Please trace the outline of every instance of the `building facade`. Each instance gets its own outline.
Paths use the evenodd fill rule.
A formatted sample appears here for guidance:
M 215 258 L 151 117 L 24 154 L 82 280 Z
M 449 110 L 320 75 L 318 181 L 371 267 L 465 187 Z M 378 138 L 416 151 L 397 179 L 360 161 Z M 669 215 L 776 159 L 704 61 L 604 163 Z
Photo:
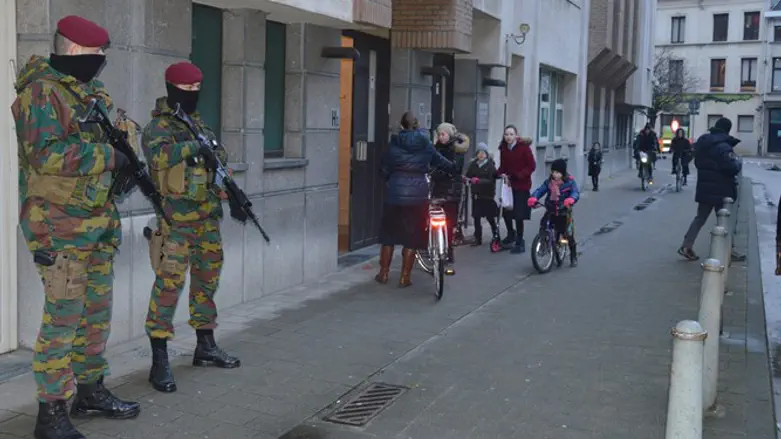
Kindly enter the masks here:
M 682 78 L 680 106 L 666 111 L 659 119 L 657 129 L 660 133 L 669 132 L 673 119 L 689 130 L 690 137 L 695 138 L 705 132 L 722 116 L 731 119 L 733 123 L 732 134 L 742 141 L 735 149 L 744 154 L 763 154 L 766 148 L 762 125 L 766 113 L 762 107 L 762 100 L 768 80 L 765 65 L 768 59 L 765 41 L 768 27 L 763 24 L 762 14 L 768 7 L 768 1 L 736 1 L 658 0 L 656 50 L 658 60 L 666 60 L 676 68 L 661 69 Z M 698 114 L 690 116 L 688 102 L 694 99 L 700 103 Z
M 781 154 L 781 0 L 770 0 L 764 15 L 765 29 L 763 43 L 762 54 L 765 62 L 762 64 L 764 73 L 760 88 L 762 107 L 762 125 L 758 127 L 760 142 L 761 152 L 769 154 Z
M 588 146 L 598 141 L 602 149 L 604 159 L 603 172 L 608 175 L 627 169 L 632 166 L 631 147 L 634 137 L 647 120 L 647 112 L 652 100 L 652 84 L 653 40 L 656 10 L 655 0 L 591 0 L 590 30 L 588 41 L 588 85 L 586 111 L 585 138 Z
M 379 160 L 404 111 L 413 110 L 424 126 L 433 130 L 439 122 L 452 122 L 473 139 L 497 147 L 506 124 L 516 124 L 521 134 L 534 138 L 538 162 L 535 184 L 547 175 L 547 164 L 559 157 L 569 158 L 574 175 L 583 178 L 587 48 L 590 4 L 588 0 L 232 0 L 108 1 L 44 0 L 3 2 L 3 25 L 0 29 L 0 82 L 11 85 L 15 72 L 33 54 L 50 54 L 55 23 L 65 15 L 78 14 L 106 26 L 112 34 L 107 66 L 101 75 L 116 105 L 142 126 L 148 122 L 155 99 L 165 93 L 163 71 L 171 63 L 191 59 L 205 74 L 199 106 L 203 118 L 216 131 L 229 153 L 229 167 L 250 198 L 272 242 L 267 245 L 252 226 L 243 226 L 228 218 L 223 221 L 225 265 L 216 303 L 223 308 L 258 299 L 318 278 L 337 269 L 339 255 L 376 244 L 383 197 L 383 181 L 379 173 Z M 39 277 L 19 230 L 16 143 L 9 108 L 14 96 L 11 87 L 0 87 L 0 138 L 11 147 L 0 150 L 0 352 L 34 344 L 44 298 Z M 123 219 L 123 242 L 115 264 L 114 317 L 110 345 L 144 335 L 144 321 L 153 279 L 143 228 L 154 218 L 150 204 L 136 192 L 119 204 Z M 187 300 L 180 301 L 176 322 L 188 320 Z

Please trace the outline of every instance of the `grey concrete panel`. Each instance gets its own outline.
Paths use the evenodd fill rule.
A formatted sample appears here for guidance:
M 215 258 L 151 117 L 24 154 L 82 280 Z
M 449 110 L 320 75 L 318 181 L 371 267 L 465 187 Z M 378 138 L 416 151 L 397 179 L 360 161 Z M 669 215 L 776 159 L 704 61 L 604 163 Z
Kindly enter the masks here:
M 263 134 L 259 133 L 249 133 L 244 135 L 245 160 L 248 168 L 245 173 L 246 183 L 244 187 L 245 192 L 249 195 L 259 193 L 263 191 L 263 175 L 264 153 L 264 141 Z
M 105 23 L 110 34 L 111 42 L 113 46 L 122 46 L 139 45 L 143 44 L 143 33 L 144 27 L 143 16 L 144 6 L 141 1 L 136 0 L 126 1 L 114 2 L 105 10 Z
M 339 74 L 341 65 L 340 60 L 324 58 L 321 55 L 322 48 L 327 46 L 334 47 L 341 47 L 341 30 L 335 29 L 308 24 L 305 28 L 305 45 L 303 67 L 306 71 L 312 71 Z
M 339 131 L 330 131 L 328 132 L 311 132 L 306 135 L 307 157 L 309 160 L 309 164 L 306 168 L 306 186 L 315 186 L 329 184 L 336 184 L 338 181 L 338 151 Z
M 479 76 L 477 61 L 475 60 L 455 60 L 455 67 L 456 72 L 455 76 L 454 87 L 456 93 L 462 93 L 464 92 L 473 93 L 477 91 Z
M 264 241 L 261 235 L 254 225 L 248 225 L 244 230 L 244 256 L 243 265 L 244 269 L 243 273 L 244 285 L 244 300 L 249 301 L 261 298 L 264 294 L 264 259 L 269 248 L 269 244 Z M 253 199 L 252 201 L 255 212 L 259 219 L 259 221 L 271 238 L 272 242 L 276 242 L 278 237 L 275 233 L 275 231 L 268 228 L 264 218 L 265 206 L 265 199 Z M 275 253 L 269 252 L 270 256 Z
M 268 193 L 271 192 L 295 190 L 304 187 L 305 169 L 301 168 L 297 168 L 295 169 L 288 169 L 268 170 L 264 171 L 263 178 L 264 192 Z
M 243 64 L 245 57 L 245 50 L 246 45 L 245 30 L 247 16 L 244 11 L 234 10 L 225 10 L 223 14 L 222 52 L 223 62 L 228 63 Z
M 132 220 L 127 218 L 122 221 L 122 233 L 123 243 L 115 257 L 114 262 L 113 300 L 112 309 L 111 331 L 108 344 L 113 345 L 131 339 L 133 321 L 130 309 L 134 293 L 133 282 L 134 275 L 133 254 L 134 240 L 138 238 L 132 233 Z M 139 237 L 144 240 L 143 236 Z
M 47 34 L 52 33 L 50 25 L 49 15 L 50 9 L 50 0 L 16 0 L 16 19 L 17 33 L 21 35 L 26 34 Z
M 428 67 L 433 65 L 434 54 L 430 52 L 420 51 L 412 51 L 412 59 L 410 75 L 410 82 L 414 84 L 425 85 L 431 86 L 432 80 L 430 76 L 425 76 L 420 74 L 421 68 Z
M 245 88 L 243 67 L 224 65 L 222 75 L 222 121 L 223 129 L 228 130 L 238 130 L 243 129 Z
M 48 56 L 51 53 L 52 45 L 51 41 L 18 41 L 17 48 L 17 70 L 21 70 L 23 67 L 29 60 L 32 55 Z
M 286 158 L 305 158 L 304 135 L 299 132 L 286 132 L 284 138 L 284 150 Z
M 220 285 L 215 297 L 218 308 L 222 309 L 242 303 L 244 299 L 244 255 L 245 227 L 249 228 L 230 217 L 227 203 L 224 203 L 225 218 L 222 219 L 221 228 L 224 256 L 224 264 L 220 279 Z M 246 232 L 254 232 L 247 228 Z
M 306 126 L 307 129 L 328 129 L 338 131 L 338 125 L 333 127 L 332 120 L 332 111 L 336 111 L 338 115 L 340 104 L 340 82 L 339 77 L 328 77 L 309 74 L 305 76 L 305 100 L 306 106 L 305 110 Z
M 454 110 L 455 116 L 453 122 L 461 132 L 474 131 L 476 114 L 476 98 L 474 94 L 456 94 L 454 97 Z
M 392 48 L 391 55 L 391 60 L 392 58 L 390 76 L 392 84 L 408 84 L 410 81 L 412 50 L 406 49 Z
M 304 257 L 304 281 L 314 280 L 336 270 L 338 258 L 337 252 L 338 240 L 338 189 L 326 191 L 314 191 L 306 194 L 306 219 Z
M 301 23 L 292 23 L 287 25 L 286 30 L 286 71 L 301 71 L 304 69 L 303 62 L 301 55 L 301 48 L 304 43 L 304 29 L 306 25 Z
M 222 138 L 222 144 L 228 153 L 229 158 L 228 159 L 229 162 L 242 162 L 244 157 L 244 137 L 242 133 L 238 132 L 227 132 L 223 131 Z
M 128 108 L 132 103 L 132 99 L 135 94 L 133 79 L 135 67 L 133 64 L 135 60 L 134 56 L 131 52 L 110 48 L 107 52 L 106 64 L 100 74 L 99 78 L 104 84 L 108 92 L 112 99 L 115 109 L 120 108 L 130 112 L 132 109 Z M 128 116 L 135 120 L 138 116 L 129 112 Z
M 426 114 L 427 113 L 431 112 L 431 103 L 432 95 L 430 87 L 419 88 L 415 87 L 410 90 L 410 100 L 409 105 L 411 110 L 415 112 L 420 121 L 421 125 L 426 125 L 425 114 L 420 114 L 420 107 L 422 104 Z
M 305 87 L 306 75 L 298 73 L 287 73 L 285 80 L 285 131 L 302 131 L 304 125 L 302 108 L 306 99 L 305 94 Z M 337 94 L 339 89 L 337 86 Z
M 192 0 L 168 0 L 163 2 L 154 0 L 146 0 L 145 7 L 145 46 L 157 49 L 176 52 L 186 57 L 191 53 L 192 37 Z
M 17 238 L 17 282 L 18 292 L 18 322 L 19 344 L 26 347 L 32 347 L 35 343 L 41 320 L 44 301 L 44 291 L 42 281 L 33 261 L 32 255 L 29 250 L 20 229 L 18 229 Z
M 244 56 L 245 61 L 257 64 L 265 63 L 266 29 L 266 14 L 262 11 L 252 10 L 248 10 L 245 23 L 245 28 L 244 32 L 246 44 Z
M 115 301 L 114 314 L 121 313 L 128 314 L 130 321 L 130 338 L 138 337 L 145 334 L 145 323 L 152 289 L 155 279 L 155 274 L 152 269 L 149 254 L 149 243 L 143 235 L 143 230 L 154 216 L 144 215 L 130 218 L 131 224 L 121 249 L 131 261 L 132 267 L 132 275 L 129 280 L 130 288 L 130 295 L 127 308 L 118 308 L 119 301 Z
M 50 3 L 50 28 L 53 32 L 56 28 L 56 23 L 62 18 L 69 15 L 78 15 L 102 25 L 106 25 L 105 19 L 108 6 L 104 0 L 54 0 L 46 3 Z
M 391 107 L 390 122 L 393 131 L 398 129 L 398 124 L 404 112 L 410 109 L 409 98 L 409 88 L 404 85 L 392 85 L 390 93 L 390 103 Z
M 265 199 L 264 220 L 269 231 L 273 230 L 275 238 L 268 253 L 274 255 L 264 258 L 263 283 L 265 293 L 270 294 L 303 282 L 303 267 L 305 212 L 305 194 L 301 192 L 282 195 L 269 197 Z
M 259 130 L 264 128 L 265 81 L 265 73 L 263 69 L 255 67 L 244 67 L 244 75 L 246 82 L 244 101 L 244 127 L 247 129 L 257 129 Z
M 116 105 L 121 105 L 128 111 L 128 115 L 143 127 L 151 121 L 151 114 L 157 98 L 166 96 L 164 73 L 171 64 L 182 61 L 182 58 L 139 52 L 133 52 L 129 68 L 133 69 L 133 81 L 130 95 L 130 102 L 115 102 Z

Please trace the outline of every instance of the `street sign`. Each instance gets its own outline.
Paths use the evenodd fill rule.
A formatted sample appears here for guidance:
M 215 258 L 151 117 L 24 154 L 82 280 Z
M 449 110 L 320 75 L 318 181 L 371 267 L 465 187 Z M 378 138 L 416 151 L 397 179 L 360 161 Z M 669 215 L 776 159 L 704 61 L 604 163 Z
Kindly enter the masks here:
M 696 99 L 691 99 L 689 103 L 689 113 L 695 115 L 699 114 L 700 104 L 700 102 Z

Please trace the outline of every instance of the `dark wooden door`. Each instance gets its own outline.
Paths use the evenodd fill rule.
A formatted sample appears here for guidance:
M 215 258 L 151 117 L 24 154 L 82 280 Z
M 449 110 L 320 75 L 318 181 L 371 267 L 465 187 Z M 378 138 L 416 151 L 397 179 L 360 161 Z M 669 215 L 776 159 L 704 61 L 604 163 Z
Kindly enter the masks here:
M 387 149 L 389 137 L 390 58 L 390 44 L 388 40 L 351 31 L 348 35 L 354 38 L 354 46 L 360 53 L 359 59 L 354 62 L 352 122 L 352 140 L 350 214 L 350 251 L 377 243 L 383 204 L 384 180 L 380 172 L 381 157 Z
M 768 146 L 768 153 L 781 153 L 781 109 L 769 109 L 770 114 L 769 115 L 770 121 L 769 125 Z

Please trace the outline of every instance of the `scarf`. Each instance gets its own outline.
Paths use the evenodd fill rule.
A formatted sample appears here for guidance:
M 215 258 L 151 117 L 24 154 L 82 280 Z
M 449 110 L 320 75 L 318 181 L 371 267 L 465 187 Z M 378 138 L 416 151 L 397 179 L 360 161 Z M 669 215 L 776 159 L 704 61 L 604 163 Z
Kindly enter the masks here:
M 549 194 L 549 199 L 554 202 L 558 202 L 561 194 L 560 188 L 563 183 L 563 179 L 558 181 L 554 180 L 555 179 L 550 179 L 548 184 Z
M 482 168 L 488 161 L 488 158 L 487 158 L 483 160 L 477 160 L 477 163 L 478 167 Z

